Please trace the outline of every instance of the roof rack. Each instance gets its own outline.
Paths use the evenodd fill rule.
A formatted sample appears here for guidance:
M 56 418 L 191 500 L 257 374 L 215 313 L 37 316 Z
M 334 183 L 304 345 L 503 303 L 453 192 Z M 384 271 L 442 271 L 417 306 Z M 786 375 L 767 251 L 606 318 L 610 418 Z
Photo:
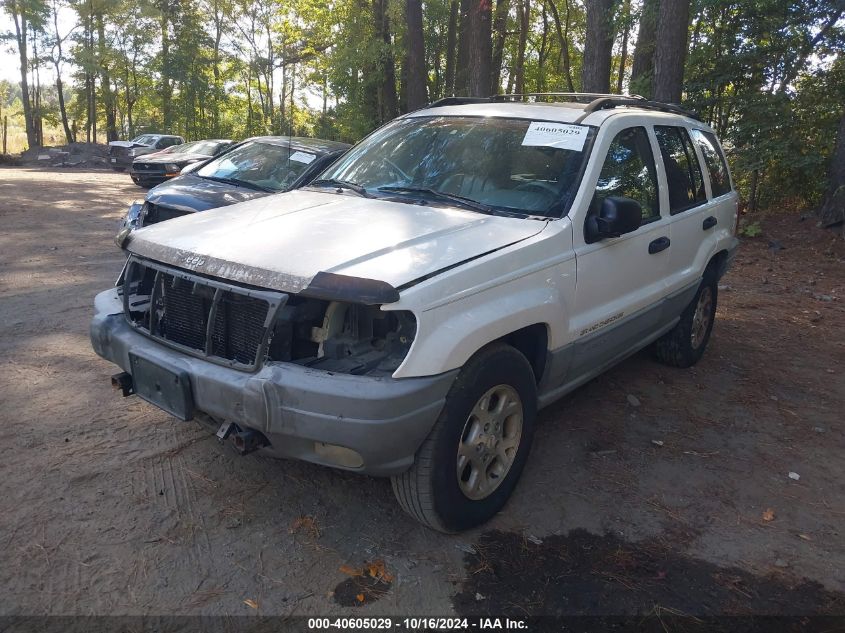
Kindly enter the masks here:
M 626 95 L 595 93 L 556 92 L 546 93 L 525 93 L 496 95 L 489 97 L 448 97 L 440 99 L 430 104 L 429 108 L 457 105 L 506 102 L 530 98 L 539 99 L 547 98 L 558 99 L 565 99 L 573 102 L 586 101 L 584 112 L 575 122 L 578 123 L 591 114 L 596 111 L 626 106 L 671 113 L 682 115 L 701 121 L 699 114 L 676 105 L 649 100 L 639 95 Z
M 540 99 L 541 98 L 564 98 L 576 102 L 587 100 L 591 102 L 601 98 L 621 98 L 639 100 L 647 100 L 639 95 L 616 95 L 604 93 L 566 92 L 532 92 L 530 93 L 519 93 L 496 95 L 490 97 L 491 101 L 524 100 L 528 98 Z
M 486 97 L 465 97 L 451 96 L 449 97 L 445 97 L 431 103 L 424 107 L 429 108 L 471 104 L 482 103 L 490 103 L 492 98 Z
M 575 121 L 579 123 L 590 114 L 599 110 L 610 109 L 621 106 L 627 106 L 683 115 L 701 121 L 701 119 L 698 114 L 674 104 L 670 104 L 648 100 L 641 97 L 636 98 L 632 98 L 620 95 L 611 95 L 597 98 L 589 103 L 584 110 L 584 114 Z

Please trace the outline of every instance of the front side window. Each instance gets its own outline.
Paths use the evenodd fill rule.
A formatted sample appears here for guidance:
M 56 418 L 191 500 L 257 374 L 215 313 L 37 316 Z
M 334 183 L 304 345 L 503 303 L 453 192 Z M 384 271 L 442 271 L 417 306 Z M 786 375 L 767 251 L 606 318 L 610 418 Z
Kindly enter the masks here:
M 309 167 L 317 157 L 316 153 L 289 147 L 287 144 L 280 145 L 255 141 L 248 141 L 208 163 L 194 173 L 199 176 L 215 180 L 226 181 L 266 191 L 283 191 L 289 189 Z
M 637 201 L 642 209 L 642 224 L 660 218 L 657 178 L 654 157 L 645 127 L 632 127 L 624 130 L 617 134 L 611 143 L 598 180 L 590 209 L 591 214 L 598 213 L 603 200 L 608 197 L 626 197 Z
M 399 119 L 379 130 L 359 144 L 321 175 L 316 185 L 323 181 L 341 181 L 361 186 L 367 195 L 394 198 L 398 196 L 422 204 L 446 199 L 471 201 L 481 212 L 558 217 L 564 213 L 577 188 L 583 162 L 595 129 L 588 126 L 498 117 L 427 116 Z
M 711 188 L 713 197 L 717 197 L 722 195 L 731 191 L 731 185 L 726 162 L 718 142 L 714 134 L 695 129 L 691 131 L 693 138 L 701 150 L 710 178 Z
M 675 214 L 696 206 L 706 201 L 706 194 L 703 183 L 700 166 L 689 136 L 685 128 L 673 126 L 655 126 L 655 132 L 663 161 L 666 174 L 671 214 Z

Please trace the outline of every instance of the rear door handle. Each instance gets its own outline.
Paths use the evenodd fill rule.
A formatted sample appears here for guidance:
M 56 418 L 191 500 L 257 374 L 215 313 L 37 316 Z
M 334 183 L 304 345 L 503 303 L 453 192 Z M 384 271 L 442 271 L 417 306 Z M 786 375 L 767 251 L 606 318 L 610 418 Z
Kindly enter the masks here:
M 648 250 L 649 254 L 655 254 L 660 252 L 666 249 L 670 246 L 670 239 L 664 236 L 654 240 L 650 242 Z
M 702 227 L 703 230 L 707 230 L 717 225 L 717 218 L 713 216 L 710 216 L 703 220 Z

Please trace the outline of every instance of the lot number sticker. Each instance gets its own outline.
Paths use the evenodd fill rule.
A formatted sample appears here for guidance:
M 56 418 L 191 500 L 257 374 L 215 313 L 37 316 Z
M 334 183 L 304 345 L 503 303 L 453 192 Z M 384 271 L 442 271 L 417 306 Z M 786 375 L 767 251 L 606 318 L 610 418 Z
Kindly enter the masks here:
M 538 146 L 577 151 L 582 151 L 589 128 L 585 126 L 544 122 L 531 122 L 522 142 L 522 146 Z
M 300 151 L 296 151 L 290 155 L 289 159 L 292 161 L 298 162 L 306 164 L 310 164 L 316 157 L 315 155 L 308 153 Z

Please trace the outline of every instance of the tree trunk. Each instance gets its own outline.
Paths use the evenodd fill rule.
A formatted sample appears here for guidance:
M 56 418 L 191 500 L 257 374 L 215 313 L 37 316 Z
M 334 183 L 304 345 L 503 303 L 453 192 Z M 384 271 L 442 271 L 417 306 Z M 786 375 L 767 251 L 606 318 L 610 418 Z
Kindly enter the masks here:
M 608 93 L 610 89 L 611 55 L 613 43 L 612 23 L 615 0 L 586 0 L 586 32 L 582 68 L 582 88 L 584 92 L 603 93 Z
M 670 103 L 680 103 L 682 95 L 685 57 L 686 58 L 689 21 L 690 0 L 661 0 L 657 31 L 654 67 L 654 100 Z
M 425 56 L 421 0 L 406 0 L 407 42 L 407 88 L 406 97 L 408 110 L 413 111 L 425 106 L 427 102 Z
M 116 108 L 115 99 L 111 87 L 108 65 L 106 59 L 105 43 L 104 22 L 102 13 L 97 13 L 96 20 L 98 35 L 98 65 L 100 70 L 101 86 L 103 93 L 103 98 L 106 117 L 106 132 L 107 142 L 118 140 L 118 133 L 116 127 Z
M 167 1 L 160 3 L 161 13 L 159 27 L 162 41 L 161 50 L 161 57 L 162 61 L 161 70 L 161 88 L 163 127 L 163 132 L 169 133 L 172 123 L 172 96 L 173 86 L 171 80 L 170 37 L 169 32 L 169 7 Z
M 455 71 L 457 52 L 457 34 L 459 7 L 459 0 L 451 0 L 450 5 L 450 13 L 447 31 L 446 54 L 446 63 L 444 83 L 444 96 L 450 96 L 454 94 L 455 88 Z
M 567 88 L 569 92 L 574 92 L 575 90 L 571 67 L 571 61 L 569 49 L 570 9 L 569 0 L 566 0 L 566 11 L 564 24 L 562 27 L 560 16 L 554 0 L 544 0 L 551 11 L 557 34 L 561 51 L 561 63 L 564 76 L 567 82 Z
M 631 25 L 631 0 L 624 0 L 623 17 L 624 22 L 623 27 L 623 35 L 621 45 L 620 60 L 616 86 L 616 93 L 622 94 L 625 73 L 628 55 L 628 44 Z
M 540 44 L 538 49 L 537 68 L 537 73 L 536 92 L 542 93 L 546 91 L 546 70 L 545 66 L 547 59 L 548 50 L 549 28 L 548 13 L 545 3 L 542 3 L 542 21 L 543 25 Z
M 639 32 L 633 58 L 630 86 L 630 92 L 650 98 L 652 94 L 652 84 L 654 68 L 654 60 L 655 42 L 660 0 L 644 0 L 639 21 Z
M 830 160 L 830 168 L 828 189 L 821 206 L 817 212 L 821 226 L 827 227 L 842 223 L 845 219 L 845 110 L 843 110 L 839 122 L 835 148 Z
M 525 93 L 525 56 L 528 34 L 530 27 L 530 0 L 520 0 L 518 6 L 519 10 L 520 26 L 517 54 L 515 65 L 515 93 L 520 94 Z
M 27 31 L 28 27 L 25 9 L 18 6 L 16 1 L 12 0 L 9 5 L 15 26 L 15 32 L 19 55 L 21 80 L 21 88 L 28 147 L 33 148 L 37 146 L 37 135 L 34 123 L 32 104 L 30 98 L 28 76 L 27 77 L 29 67 L 28 54 Z
M 465 96 L 486 97 L 490 95 L 490 85 L 492 54 L 492 19 L 491 0 L 461 0 L 461 19 L 460 42 L 458 62 L 458 76 L 456 80 L 456 92 Z
M 491 94 L 498 94 L 501 89 L 501 76 L 504 48 L 507 32 L 507 27 L 508 15 L 510 7 L 510 0 L 498 0 L 496 7 L 493 25 L 493 47 L 491 67 Z
M 398 101 L 396 89 L 395 62 L 393 53 L 388 12 L 387 0 L 373 0 L 373 15 L 376 26 L 376 37 L 381 43 L 381 49 L 378 62 L 380 79 L 378 89 L 379 105 L 378 122 L 383 123 L 394 118 L 398 113 Z
M 57 64 L 56 71 L 56 86 L 61 120 L 65 135 L 68 144 L 75 142 L 75 139 L 71 130 L 69 124 L 63 92 L 63 86 L 60 73 L 60 70 Z

